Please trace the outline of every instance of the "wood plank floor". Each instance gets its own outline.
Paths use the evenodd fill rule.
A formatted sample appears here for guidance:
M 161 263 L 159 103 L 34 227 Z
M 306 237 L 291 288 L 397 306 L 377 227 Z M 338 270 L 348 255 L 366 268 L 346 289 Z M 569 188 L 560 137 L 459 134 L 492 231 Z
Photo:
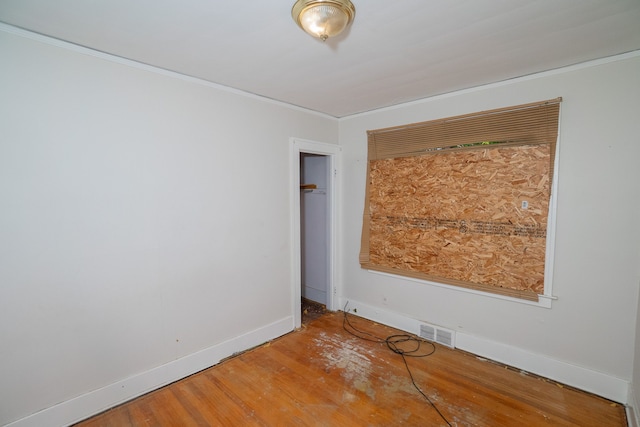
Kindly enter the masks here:
M 343 330 L 343 312 L 325 314 L 307 324 L 300 330 L 227 360 L 211 368 L 98 415 L 79 424 L 83 427 L 124 426 L 485 426 L 627 426 L 623 405 L 479 358 L 471 354 L 437 345 L 434 353 L 427 357 L 405 357 L 415 381 L 433 405 L 413 386 L 402 356 L 390 351 L 385 343 L 363 340 Z M 384 338 L 401 332 L 349 314 L 350 323 L 371 340 L 374 336 Z M 422 345 L 421 352 L 431 351 L 431 345 Z M 402 345 L 408 351 L 414 343 L 408 342 Z

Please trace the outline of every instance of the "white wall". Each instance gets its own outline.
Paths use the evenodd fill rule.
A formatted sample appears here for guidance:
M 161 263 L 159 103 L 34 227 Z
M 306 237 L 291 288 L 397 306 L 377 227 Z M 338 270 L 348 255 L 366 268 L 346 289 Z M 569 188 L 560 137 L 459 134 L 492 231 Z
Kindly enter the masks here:
M 344 201 L 344 263 L 345 299 L 364 306 L 367 315 L 381 319 L 417 319 L 455 330 L 468 342 L 481 343 L 505 362 L 526 367 L 538 367 L 541 372 L 621 401 L 626 400 L 626 392 L 632 376 L 640 266 L 640 56 L 636 53 L 553 72 L 460 92 L 342 119 L 339 124 L 345 174 Z M 366 172 L 366 130 L 399 125 L 554 98 L 562 96 L 559 151 L 557 229 L 552 292 L 559 298 L 547 309 L 371 273 L 361 269 L 358 261 Z M 590 377 L 583 384 L 580 375 Z
M 0 31 L 0 296 L 0 426 L 47 408 L 64 408 L 31 420 L 31 424 L 57 424 L 69 422 L 88 411 L 185 374 L 205 360 L 176 370 L 175 360 L 210 357 L 199 352 L 227 342 L 228 353 L 243 349 L 237 339 L 274 324 L 278 326 L 252 338 L 258 340 L 293 328 L 290 273 L 289 138 L 293 136 L 327 142 L 338 142 L 336 119 L 119 61 L 2 27 Z M 169 366 L 155 383 L 144 376 L 161 366 Z M 131 391 L 114 390 L 131 386 L 138 381 Z
M 637 427 L 640 423 L 640 406 L 638 405 L 640 396 L 640 297 L 638 300 L 637 317 L 635 335 L 634 361 L 633 372 L 629 392 L 628 402 L 630 406 L 630 411 L 628 411 L 629 425 L 631 427 Z

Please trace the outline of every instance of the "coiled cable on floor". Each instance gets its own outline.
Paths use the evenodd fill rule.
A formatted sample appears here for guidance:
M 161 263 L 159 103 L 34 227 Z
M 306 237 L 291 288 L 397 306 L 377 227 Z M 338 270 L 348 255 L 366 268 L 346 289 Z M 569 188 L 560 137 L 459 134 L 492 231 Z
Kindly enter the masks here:
M 368 332 L 360 330 L 351 323 L 348 317 L 349 311 L 347 310 L 348 302 L 344 306 L 343 313 L 343 329 L 350 334 L 360 339 L 377 343 L 384 343 L 393 352 L 401 356 L 412 383 L 418 392 L 422 395 L 449 427 L 451 427 L 450 423 L 433 402 L 420 388 L 417 384 L 407 362 L 406 357 L 427 357 L 431 355 L 437 350 L 433 343 L 420 339 L 415 336 L 407 334 L 397 334 L 391 335 L 385 338 L 381 338 Z M 429 347 L 426 351 L 421 347 L 424 345 Z M 407 349 L 406 343 L 413 344 Z

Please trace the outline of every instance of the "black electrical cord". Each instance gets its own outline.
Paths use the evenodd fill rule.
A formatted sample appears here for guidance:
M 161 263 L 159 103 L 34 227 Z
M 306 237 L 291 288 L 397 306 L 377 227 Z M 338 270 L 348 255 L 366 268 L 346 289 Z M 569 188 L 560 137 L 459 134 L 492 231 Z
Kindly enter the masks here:
M 347 302 L 343 310 L 343 329 L 350 334 L 360 339 L 373 342 L 386 344 L 391 351 L 401 356 L 412 383 L 418 392 L 422 395 L 449 427 L 451 427 L 450 423 L 428 396 L 424 393 L 416 383 L 406 359 L 406 357 L 426 357 L 431 355 L 435 352 L 436 348 L 434 344 L 427 341 L 421 340 L 414 336 L 406 334 L 397 334 L 382 338 L 368 332 L 357 329 L 350 321 L 348 317 Z M 397 346 L 403 343 L 409 343 L 414 344 L 414 348 L 406 349 Z M 423 344 L 431 346 L 428 351 L 420 351 Z

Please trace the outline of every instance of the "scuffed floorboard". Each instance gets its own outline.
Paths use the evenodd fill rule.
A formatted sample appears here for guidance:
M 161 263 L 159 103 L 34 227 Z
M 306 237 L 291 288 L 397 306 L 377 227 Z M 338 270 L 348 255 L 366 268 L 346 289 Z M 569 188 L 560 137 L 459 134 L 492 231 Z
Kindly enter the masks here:
M 329 312 L 306 324 L 299 330 L 227 360 L 214 367 L 103 413 L 81 424 L 83 426 L 339 426 L 580 426 L 626 426 L 624 406 L 550 381 L 479 358 L 471 354 L 439 346 L 431 356 L 416 358 L 406 357 L 416 383 L 434 406 L 414 388 L 401 356 L 390 351 L 386 344 L 359 339 L 343 330 L 343 313 Z M 369 339 L 402 333 L 391 328 L 350 315 L 351 323 Z M 431 350 L 428 344 L 423 351 Z

